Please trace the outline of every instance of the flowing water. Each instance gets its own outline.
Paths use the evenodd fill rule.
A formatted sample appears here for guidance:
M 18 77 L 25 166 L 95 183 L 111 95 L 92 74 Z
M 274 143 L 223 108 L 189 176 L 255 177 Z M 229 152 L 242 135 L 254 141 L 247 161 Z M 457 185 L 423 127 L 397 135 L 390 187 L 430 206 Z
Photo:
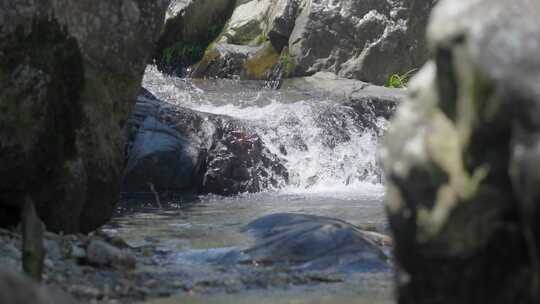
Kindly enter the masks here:
M 268 189 L 264 192 L 226 197 L 207 195 L 168 203 L 164 209 L 158 210 L 152 207 L 138 209 L 116 219 L 109 230 L 121 236 L 134 246 L 156 245 L 163 253 L 159 264 L 164 274 L 181 273 L 190 280 L 199 281 L 206 276 L 226 280 L 236 276 L 226 270 L 216 271 L 208 261 L 231 250 L 248 246 L 252 240 L 238 230 L 244 225 L 264 215 L 283 212 L 290 212 L 320 215 L 341 219 L 366 229 L 387 233 L 383 204 L 384 187 L 380 182 L 380 169 L 376 159 L 380 131 L 366 130 L 358 121 L 357 113 L 332 98 L 288 90 L 272 90 L 260 82 L 228 80 L 190 80 L 163 76 L 154 67 L 148 67 L 142 86 L 172 106 L 180 106 L 204 112 L 227 115 L 244 121 L 255 129 L 271 152 L 278 155 L 289 172 L 290 178 L 288 185 L 281 189 Z M 275 288 L 252 288 L 237 290 L 228 286 L 223 293 L 179 293 L 176 297 L 151 303 L 391 303 L 391 273 L 354 276 L 338 284 L 295 286 L 282 286 Z M 386 122 L 381 118 L 376 124 L 383 130 Z

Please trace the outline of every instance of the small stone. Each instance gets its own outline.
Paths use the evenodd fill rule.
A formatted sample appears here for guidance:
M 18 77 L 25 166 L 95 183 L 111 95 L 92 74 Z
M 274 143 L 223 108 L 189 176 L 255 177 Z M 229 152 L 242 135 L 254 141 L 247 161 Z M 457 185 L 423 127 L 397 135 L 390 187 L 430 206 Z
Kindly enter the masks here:
M 53 260 L 57 260 L 62 259 L 63 254 L 61 249 L 60 244 L 57 240 L 45 239 L 44 242 L 44 246 L 46 250 L 46 253 L 47 257 Z
M 7 257 L 15 259 L 21 259 L 21 255 L 22 257 L 20 250 L 16 248 L 13 244 L 9 243 L 5 243 L 7 244 L 2 244 L 2 246 L 0 249 L 0 255 L 3 257 Z
M 175 288 L 181 288 L 185 285 L 180 281 L 174 281 L 173 283 L 172 281 L 172 286 Z
M 134 269 L 136 266 L 136 259 L 134 255 L 127 251 L 119 249 L 103 241 L 99 240 L 92 240 L 88 246 L 87 251 L 87 260 L 90 264 L 103 267 L 111 267 L 119 269 Z
M 159 286 L 159 281 L 155 280 L 156 279 L 152 279 L 144 282 L 144 286 L 150 288 L 155 288 Z
M 109 241 L 111 244 L 117 247 L 122 248 L 128 248 L 130 247 L 128 243 L 123 239 L 117 236 L 113 236 Z
M 52 260 L 48 258 L 46 258 L 44 263 L 45 267 L 50 269 L 53 268 L 54 268 L 54 264 Z
M 85 258 L 87 255 L 86 251 L 82 248 L 76 245 L 72 245 L 71 254 L 70 258 L 80 259 Z

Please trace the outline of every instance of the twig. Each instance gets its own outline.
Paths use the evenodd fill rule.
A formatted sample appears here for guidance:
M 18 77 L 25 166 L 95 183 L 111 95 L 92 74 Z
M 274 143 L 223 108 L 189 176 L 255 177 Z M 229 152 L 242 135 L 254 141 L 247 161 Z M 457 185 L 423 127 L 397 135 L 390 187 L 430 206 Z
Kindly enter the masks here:
M 45 250 L 43 242 L 44 225 L 37 214 L 34 204 L 31 198 L 28 195 L 25 200 L 21 215 L 22 219 L 23 251 L 23 269 L 26 274 L 35 280 L 40 281 L 42 276 L 45 254 Z
M 160 209 L 163 209 L 163 207 L 160 200 L 159 195 L 155 189 L 154 184 L 149 182 L 147 183 L 152 193 L 154 194 L 155 200 L 157 204 Z

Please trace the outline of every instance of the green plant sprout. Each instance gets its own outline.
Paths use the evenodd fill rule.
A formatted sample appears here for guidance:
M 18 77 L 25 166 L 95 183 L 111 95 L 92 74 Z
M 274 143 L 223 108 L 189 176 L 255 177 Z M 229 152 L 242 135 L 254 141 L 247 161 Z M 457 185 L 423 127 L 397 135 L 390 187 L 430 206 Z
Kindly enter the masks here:
M 386 86 L 390 88 L 406 88 L 408 83 L 408 82 L 413 74 L 417 69 L 413 69 L 401 75 L 396 73 L 395 73 L 389 76 Z

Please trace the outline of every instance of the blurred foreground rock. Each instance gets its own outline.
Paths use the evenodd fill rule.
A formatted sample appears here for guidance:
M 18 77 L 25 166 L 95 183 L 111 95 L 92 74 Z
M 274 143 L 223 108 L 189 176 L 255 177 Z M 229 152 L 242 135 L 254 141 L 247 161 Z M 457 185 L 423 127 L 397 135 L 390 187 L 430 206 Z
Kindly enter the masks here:
M 428 41 L 434 55 L 410 84 L 410 97 L 400 107 L 390 128 L 383 154 L 388 185 L 387 208 L 395 242 L 395 254 L 398 265 L 397 283 L 400 303 L 538 303 L 540 299 L 540 190 L 540 174 L 538 168 L 540 157 L 540 60 L 538 53 L 540 45 L 540 28 L 537 21 L 540 14 L 540 2 L 532 0 L 474 0 L 448 0 L 440 2 L 434 11 L 428 30 Z
M 28 195 L 34 200 L 39 214 L 49 230 L 71 233 L 81 231 L 88 232 L 105 223 L 110 217 L 118 197 L 122 171 L 124 142 L 122 128 L 131 111 L 153 43 L 161 30 L 167 1 L 126 0 L 122 1 L 98 1 L 88 0 L 74 1 L 56 0 L 38 1 L 2 0 L 0 7 L 0 227 L 18 223 L 24 197 Z
M 5 270 L 0 270 L 0 303 L 7 304 L 73 304 L 78 303 L 68 295 L 60 291 L 48 290 L 40 286 L 28 278 L 14 272 L 10 272 Z

